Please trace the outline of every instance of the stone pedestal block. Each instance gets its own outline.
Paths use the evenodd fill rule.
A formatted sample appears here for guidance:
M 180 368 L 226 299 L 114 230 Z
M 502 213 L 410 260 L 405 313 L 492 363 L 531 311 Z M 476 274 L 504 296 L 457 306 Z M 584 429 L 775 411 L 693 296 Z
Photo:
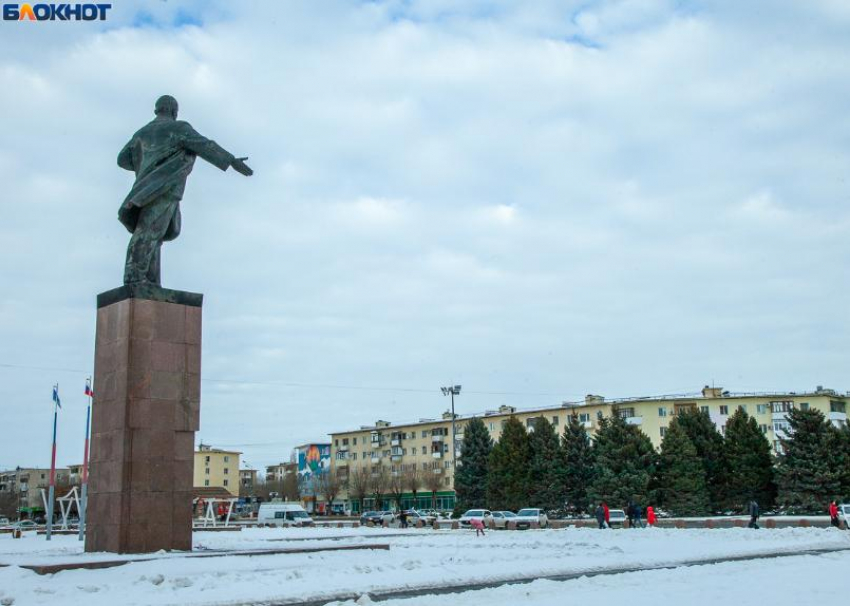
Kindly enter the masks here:
M 200 413 L 201 331 L 201 295 L 163 289 L 137 289 L 122 287 L 98 296 L 90 470 L 85 548 L 87 552 L 145 553 L 161 550 L 192 550 L 192 505 L 194 432 L 199 429 Z

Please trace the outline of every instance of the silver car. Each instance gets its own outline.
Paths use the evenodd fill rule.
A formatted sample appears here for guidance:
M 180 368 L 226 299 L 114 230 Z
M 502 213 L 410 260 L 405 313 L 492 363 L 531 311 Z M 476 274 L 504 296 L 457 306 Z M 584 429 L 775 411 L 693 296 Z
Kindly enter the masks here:
M 497 529 L 506 529 L 509 522 L 516 520 L 517 516 L 516 514 L 510 511 L 493 511 L 492 516 L 494 524 Z
M 536 508 L 525 508 L 517 512 L 515 520 L 517 529 L 526 528 L 524 529 L 530 528 L 532 522 L 536 522 L 540 528 L 546 528 L 549 523 L 547 514 L 542 509 Z

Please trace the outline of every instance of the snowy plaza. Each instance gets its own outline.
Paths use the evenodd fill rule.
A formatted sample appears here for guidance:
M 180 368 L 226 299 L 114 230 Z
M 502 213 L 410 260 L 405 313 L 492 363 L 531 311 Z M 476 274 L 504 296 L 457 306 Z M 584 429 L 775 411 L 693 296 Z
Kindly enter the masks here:
M 850 563 L 850 533 L 834 529 L 792 528 L 769 530 L 730 529 L 690 530 L 668 529 L 603 530 L 574 528 L 556 530 L 490 531 L 482 538 L 467 530 L 337 528 L 245 529 L 240 532 L 195 532 L 193 554 L 151 554 L 138 561 L 104 569 L 64 571 L 43 576 L 20 566 L 139 558 L 109 554 L 85 554 L 75 536 L 55 536 L 50 543 L 32 533 L 20 540 L 0 539 L 0 572 L 0 603 L 18 606 L 47 604 L 128 605 L 206 605 L 331 603 L 366 604 L 389 597 L 388 604 L 425 605 L 446 603 L 502 605 L 522 603 L 544 606 L 559 604 L 614 604 L 626 601 L 632 605 L 719 604 L 727 600 L 743 604 L 766 602 L 776 605 L 824 602 L 841 595 Z M 389 550 L 373 549 L 247 556 L 198 557 L 220 551 L 236 551 L 377 545 L 389 545 Z M 394 593 L 410 589 L 410 596 L 391 598 Z M 559 575 L 578 578 L 567 580 L 545 580 Z M 619 573 L 615 572 L 643 567 L 653 570 Z M 439 594 L 440 588 L 454 588 L 450 594 Z M 706 563 L 731 558 L 732 562 Z

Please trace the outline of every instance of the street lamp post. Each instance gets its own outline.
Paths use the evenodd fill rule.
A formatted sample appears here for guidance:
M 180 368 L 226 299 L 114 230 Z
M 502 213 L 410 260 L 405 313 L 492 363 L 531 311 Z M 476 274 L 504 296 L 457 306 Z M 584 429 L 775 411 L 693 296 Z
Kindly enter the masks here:
M 453 453 L 452 461 L 455 462 L 457 453 L 456 446 L 455 412 L 454 403 L 454 396 L 460 394 L 461 390 L 461 385 L 453 385 L 455 386 L 441 387 L 441 390 L 444 396 L 449 395 L 451 396 L 452 434 L 452 455 Z

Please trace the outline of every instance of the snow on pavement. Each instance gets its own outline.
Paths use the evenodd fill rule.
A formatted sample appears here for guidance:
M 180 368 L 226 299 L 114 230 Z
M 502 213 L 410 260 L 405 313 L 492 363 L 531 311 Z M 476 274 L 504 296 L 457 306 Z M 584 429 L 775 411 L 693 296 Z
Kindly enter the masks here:
M 812 548 L 850 547 L 850 533 L 833 529 L 795 528 L 755 531 L 747 529 L 661 529 L 611 530 L 578 529 L 488 532 L 485 537 L 476 537 L 472 531 L 307 528 L 303 529 L 247 529 L 238 533 L 195 533 L 195 550 L 284 548 L 389 543 L 390 551 L 369 550 L 245 557 L 193 558 L 179 554 L 102 570 L 71 570 L 41 577 L 14 564 L 63 562 L 96 559 L 116 559 L 110 554 L 86 555 L 74 536 L 55 536 L 50 543 L 32 534 L 23 539 L 0 538 L 0 563 L 13 564 L 0 570 L 0 603 L 13 599 L 16 606 L 81 602 L 91 606 L 122 604 L 166 605 L 235 604 L 272 600 L 329 598 L 342 593 L 424 587 L 573 572 L 610 567 L 667 564 L 686 560 L 739 555 L 754 555 L 777 551 L 795 553 Z M 745 568 L 756 564 L 749 562 L 732 565 Z M 790 560 L 777 560 L 776 570 Z M 276 539 L 308 539 L 290 542 Z M 653 573 L 664 576 L 672 571 Z
M 454 606 L 515 606 L 519 604 L 531 606 L 563 606 L 568 603 L 586 606 L 625 604 L 632 606 L 716 606 L 722 604 L 789 606 L 844 603 L 846 592 L 846 577 L 850 564 L 850 552 L 841 552 L 816 556 L 803 556 L 769 560 L 727 563 L 670 570 L 659 570 L 583 578 L 567 581 L 538 580 L 528 584 L 506 586 L 454 594 L 449 599 L 445 596 L 426 595 L 414 598 L 376 602 L 384 606 L 429 606 L 450 602 Z M 368 596 L 362 596 L 356 601 L 334 602 L 327 606 L 366 606 L 373 603 Z

